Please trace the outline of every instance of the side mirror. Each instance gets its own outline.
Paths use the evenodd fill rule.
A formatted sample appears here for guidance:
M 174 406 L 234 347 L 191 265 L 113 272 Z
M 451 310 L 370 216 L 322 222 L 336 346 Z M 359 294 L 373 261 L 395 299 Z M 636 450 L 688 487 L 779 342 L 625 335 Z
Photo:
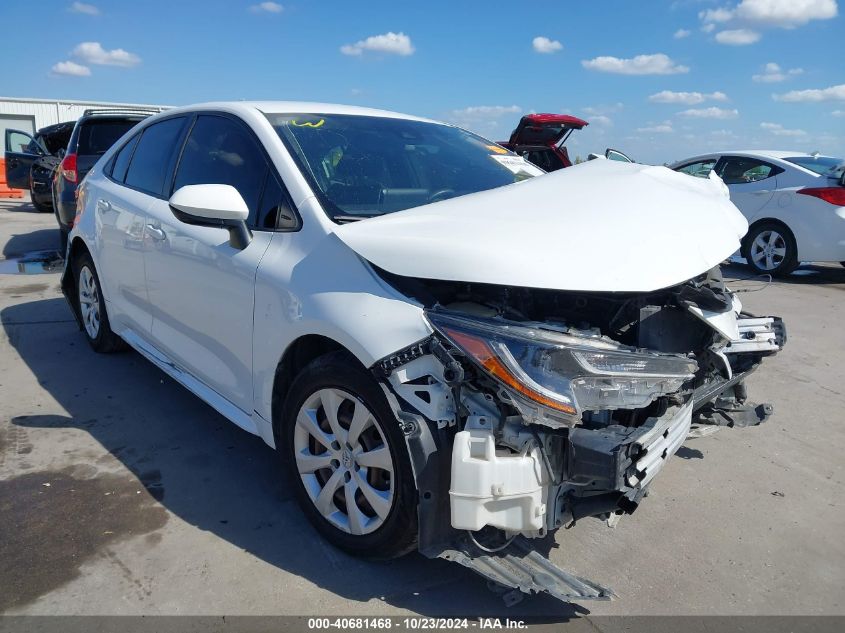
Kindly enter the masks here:
M 248 207 L 239 192 L 233 186 L 221 184 L 184 185 L 171 196 L 169 203 L 176 217 L 181 221 L 188 224 L 223 228 L 229 230 L 229 242 L 232 247 L 241 250 L 247 247 L 252 239 L 252 234 L 246 223 L 249 213 Z

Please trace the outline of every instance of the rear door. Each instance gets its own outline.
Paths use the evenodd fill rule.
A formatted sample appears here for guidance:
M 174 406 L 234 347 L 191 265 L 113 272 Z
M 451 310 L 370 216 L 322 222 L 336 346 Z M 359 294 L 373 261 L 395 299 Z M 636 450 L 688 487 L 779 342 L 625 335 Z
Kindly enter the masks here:
M 783 169 L 760 159 L 750 157 L 734 156 L 723 156 L 716 165 L 715 170 L 729 188 L 731 200 L 748 220 L 752 220 L 757 213 L 772 199 L 777 188 L 777 174 L 782 173 Z
M 30 170 L 35 161 L 48 153 L 32 135 L 22 131 L 8 129 L 5 132 L 5 145 L 6 149 L 4 157 L 5 161 L 6 179 L 9 187 L 19 189 L 29 189 Z
M 150 337 L 154 308 L 150 301 L 146 285 L 145 266 L 146 257 L 153 247 L 153 240 L 147 232 L 148 217 L 147 212 L 152 203 L 163 199 L 186 122 L 188 117 L 175 117 L 154 123 L 128 140 L 105 168 L 106 179 L 102 186 L 92 187 L 99 237 L 99 265 L 106 296 L 110 303 L 110 313 L 116 333 L 127 327 L 146 340 Z
M 195 118 L 178 162 L 171 191 L 193 184 L 229 184 L 238 190 L 250 209 L 249 224 L 253 230 L 253 240 L 244 250 L 229 245 L 229 234 L 226 229 L 188 224 L 178 221 L 165 198 L 154 200 L 148 211 L 147 231 L 151 239 L 146 265 L 149 300 L 156 308 L 152 326 L 153 343 L 170 358 L 242 411 L 251 415 L 253 408 L 252 377 L 253 316 L 255 277 L 259 263 L 274 233 L 260 230 L 265 227 L 261 205 L 264 192 L 273 188 L 267 184 L 275 175 L 265 151 L 252 131 L 238 118 L 230 115 L 203 113 Z

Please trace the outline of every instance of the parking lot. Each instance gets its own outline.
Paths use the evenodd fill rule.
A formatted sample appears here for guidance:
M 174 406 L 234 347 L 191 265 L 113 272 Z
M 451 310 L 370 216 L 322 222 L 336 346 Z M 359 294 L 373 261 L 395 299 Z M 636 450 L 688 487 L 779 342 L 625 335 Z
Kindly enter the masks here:
M 298 511 L 273 452 L 261 440 L 238 429 L 134 352 L 108 356 L 97 355 L 86 345 L 59 290 L 59 274 L 14 274 L 14 257 L 57 246 L 58 238 L 52 214 L 39 214 L 25 201 L 0 200 L 0 245 L 4 259 L 0 275 L 0 557 L 0 611 L 9 614 L 171 614 L 436 615 L 538 617 L 550 622 L 600 614 L 845 614 L 845 513 L 842 499 L 845 428 L 845 340 L 842 323 L 845 267 L 803 265 L 796 273 L 761 290 L 761 282 L 737 281 L 732 286 L 756 291 L 740 295 L 749 311 L 783 316 L 790 336 L 786 348 L 748 381 L 752 399 L 774 403 L 775 416 L 761 427 L 722 430 L 711 436 L 688 441 L 652 486 L 652 494 L 632 517 L 625 517 L 614 530 L 591 518 L 558 533 L 551 559 L 559 566 L 613 589 L 616 601 L 566 605 L 544 596 L 531 597 L 508 610 L 481 578 L 456 565 L 415 555 L 384 564 L 353 559 L 323 542 Z M 744 265 L 732 265 L 725 270 L 733 280 L 751 275 Z

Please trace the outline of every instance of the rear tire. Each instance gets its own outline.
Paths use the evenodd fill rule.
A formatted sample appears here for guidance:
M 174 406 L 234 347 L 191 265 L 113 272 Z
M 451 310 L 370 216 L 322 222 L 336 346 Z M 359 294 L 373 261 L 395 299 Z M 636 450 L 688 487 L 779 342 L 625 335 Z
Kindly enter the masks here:
M 415 549 L 417 533 L 417 492 L 404 437 L 380 387 L 373 377 L 346 352 L 331 352 L 311 362 L 295 379 L 290 388 L 281 412 L 279 449 L 293 483 L 296 497 L 305 515 L 323 537 L 334 545 L 355 555 L 379 559 L 395 558 Z
M 126 349 L 127 345 L 122 339 L 111 330 L 99 279 L 92 259 L 86 251 L 73 260 L 73 270 L 75 282 L 77 309 L 83 326 L 82 329 L 89 344 L 97 353 L 112 353 Z
M 751 227 L 742 244 L 741 254 L 755 271 L 762 274 L 770 274 L 774 276 L 786 276 L 798 267 L 799 263 L 797 259 L 797 247 L 794 237 L 789 229 L 784 225 L 777 222 L 762 222 Z

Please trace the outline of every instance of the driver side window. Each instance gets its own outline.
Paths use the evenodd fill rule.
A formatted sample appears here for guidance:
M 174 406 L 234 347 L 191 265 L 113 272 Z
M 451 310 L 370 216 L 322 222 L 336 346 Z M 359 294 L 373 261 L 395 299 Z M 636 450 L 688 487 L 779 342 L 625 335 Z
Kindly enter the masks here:
M 10 130 L 7 135 L 8 142 L 7 151 L 18 153 L 24 153 L 38 155 L 44 154 L 43 149 L 35 139 L 26 133 Z
M 268 164 L 256 143 L 244 126 L 227 117 L 212 115 L 199 115 L 187 139 L 174 179 L 173 192 L 186 185 L 205 184 L 227 184 L 238 190 L 249 209 L 248 225 L 257 226 L 259 201 L 269 168 Z
M 718 174 L 726 184 L 745 184 L 764 180 L 782 171 L 774 166 L 754 158 L 736 157 L 729 157 L 724 159 L 718 170 Z

